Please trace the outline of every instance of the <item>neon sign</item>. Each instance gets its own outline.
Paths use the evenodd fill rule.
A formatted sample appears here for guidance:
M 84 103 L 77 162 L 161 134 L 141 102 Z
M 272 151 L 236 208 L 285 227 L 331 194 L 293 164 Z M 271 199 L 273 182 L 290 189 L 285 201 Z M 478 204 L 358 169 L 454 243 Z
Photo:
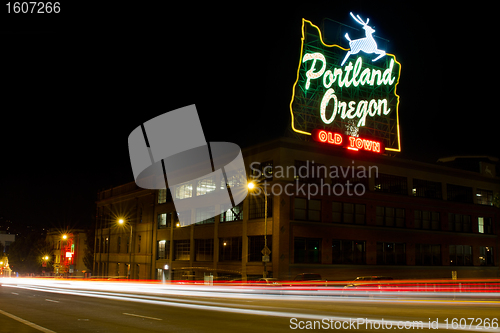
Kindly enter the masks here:
M 351 148 L 362 150 L 377 151 L 377 146 L 368 142 L 381 144 L 388 151 L 400 151 L 399 114 L 398 116 L 399 96 L 395 93 L 399 81 L 401 66 L 395 56 L 379 48 L 372 34 L 376 31 L 368 25 L 369 19 L 365 21 L 351 13 L 352 18 L 364 27 L 365 38 L 351 39 L 350 36 L 359 35 L 359 31 L 350 30 L 344 34 L 345 39 L 339 40 L 339 44 L 348 41 L 350 48 L 345 48 L 336 44 L 329 45 L 324 43 L 320 29 L 309 21 L 302 19 L 302 46 L 296 81 L 294 85 L 290 109 L 292 117 L 292 130 L 299 134 L 312 135 L 313 130 L 322 128 L 327 132 L 355 137 L 360 137 L 362 141 L 354 140 Z M 367 141 L 363 137 L 376 138 Z
M 313 140 L 320 142 L 329 144 L 345 148 L 352 150 L 361 150 L 373 152 L 378 153 L 384 153 L 384 146 L 381 142 L 368 139 L 345 135 L 324 130 L 319 130 L 317 129 L 312 131 L 312 136 Z

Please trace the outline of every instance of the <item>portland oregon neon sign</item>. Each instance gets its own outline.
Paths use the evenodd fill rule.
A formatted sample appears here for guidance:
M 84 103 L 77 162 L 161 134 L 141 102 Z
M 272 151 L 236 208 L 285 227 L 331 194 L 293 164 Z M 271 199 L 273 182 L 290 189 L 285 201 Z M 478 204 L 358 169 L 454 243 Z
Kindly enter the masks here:
M 337 142 L 342 137 L 342 147 L 357 150 L 366 150 L 379 153 L 385 150 L 400 152 L 399 115 L 399 97 L 396 93 L 401 69 L 401 65 L 392 54 L 388 53 L 378 45 L 373 35 L 375 31 L 369 24 L 369 19 L 364 20 L 358 15 L 351 14 L 352 19 L 364 29 L 364 35 L 354 29 L 348 30 L 338 42 L 349 47 L 324 42 L 320 29 L 309 21 L 302 19 L 302 46 L 296 81 L 293 88 L 292 100 L 290 104 L 293 131 L 301 135 L 311 135 L 314 140 L 327 143 Z M 328 138 L 332 134 L 332 141 Z

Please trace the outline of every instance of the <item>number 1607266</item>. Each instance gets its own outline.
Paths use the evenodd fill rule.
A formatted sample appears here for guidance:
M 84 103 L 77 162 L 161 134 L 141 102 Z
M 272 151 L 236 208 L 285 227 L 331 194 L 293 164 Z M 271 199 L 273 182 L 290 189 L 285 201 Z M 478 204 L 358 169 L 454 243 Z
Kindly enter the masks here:
M 6 4 L 9 15 L 11 12 L 16 14 L 23 13 L 25 14 L 30 13 L 40 14 L 44 13 L 46 14 L 55 13 L 59 13 L 61 9 L 60 8 L 60 2 L 12 2 L 14 3 L 9 2 Z

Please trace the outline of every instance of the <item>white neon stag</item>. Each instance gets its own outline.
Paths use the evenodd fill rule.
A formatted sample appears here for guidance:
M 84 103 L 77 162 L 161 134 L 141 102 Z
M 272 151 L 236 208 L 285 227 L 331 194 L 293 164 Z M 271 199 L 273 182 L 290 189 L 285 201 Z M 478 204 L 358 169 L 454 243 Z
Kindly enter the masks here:
M 375 31 L 372 27 L 368 26 L 369 19 L 368 17 L 366 22 L 363 21 L 358 14 L 356 18 L 351 12 L 350 14 L 356 22 L 362 25 L 365 32 L 366 37 L 354 40 L 350 40 L 348 33 L 345 34 L 345 37 L 349 42 L 350 49 L 346 55 L 341 65 L 342 67 L 351 54 L 356 54 L 360 51 L 367 53 L 373 53 L 380 55 L 371 61 L 376 61 L 382 57 L 386 54 L 384 50 L 379 50 L 375 41 L 372 35 Z

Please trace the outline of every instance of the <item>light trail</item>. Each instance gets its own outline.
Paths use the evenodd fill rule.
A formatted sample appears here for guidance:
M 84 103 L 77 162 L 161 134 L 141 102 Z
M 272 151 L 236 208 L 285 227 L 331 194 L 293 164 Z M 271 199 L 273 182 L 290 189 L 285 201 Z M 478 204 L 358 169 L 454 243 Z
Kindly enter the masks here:
M 334 322 L 340 325 L 367 325 L 369 323 L 373 326 L 379 325 L 390 326 L 395 328 L 407 322 L 407 326 L 420 321 L 413 321 L 395 318 L 357 318 L 354 324 L 354 319 L 349 317 L 341 316 L 333 316 L 330 314 L 318 314 L 304 313 L 293 311 L 284 311 L 271 306 L 252 306 L 239 304 L 237 308 L 234 304 L 229 305 L 223 303 L 193 300 L 175 299 L 157 296 L 143 295 L 122 292 L 116 293 L 92 290 L 79 290 L 76 286 L 66 283 L 60 284 L 56 287 L 50 286 L 36 286 L 28 283 L 12 284 L 7 284 L 3 283 L 3 287 L 17 288 L 21 289 L 70 295 L 101 298 L 118 301 L 135 302 L 156 305 L 174 307 L 179 307 L 192 310 L 201 310 L 264 316 L 269 316 L 287 318 L 298 318 L 313 321 L 326 321 Z M 325 301 L 325 297 L 313 297 L 309 295 L 304 296 L 296 295 L 259 295 L 253 294 L 251 298 L 283 300 L 283 296 L 286 301 L 292 300 L 301 301 L 306 300 Z M 226 288 L 217 288 L 219 291 L 207 293 L 212 297 L 217 294 L 220 297 L 240 298 L 246 294 L 242 293 L 232 293 L 220 292 Z M 471 331 L 488 330 L 488 332 L 500 332 L 500 329 L 477 325 L 477 326 L 466 328 L 461 328 L 461 330 Z M 186 290 L 182 290 L 182 296 L 200 295 L 207 296 L 207 294 L 199 291 L 186 294 Z M 435 328 L 444 329 L 449 329 L 451 325 L 440 323 Z M 121 284 L 121 290 L 128 289 L 129 285 Z M 144 285 L 144 290 L 150 291 L 151 285 Z M 101 289 L 104 286 L 112 286 L 106 283 L 98 285 Z M 374 303 L 388 300 L 369 300 Z M 173 291 L 171 286 L 169 286 L 168 290 Z M 141 289 L 136 285 L 135 290 Z M 186 285 L 181 287 L 185 289 Z M 199 286 L 194 289 L 200 289 Z M 157 321 L 162 318 L 156 318 Z M 328 301 L 332 301 L 331 297 Z

